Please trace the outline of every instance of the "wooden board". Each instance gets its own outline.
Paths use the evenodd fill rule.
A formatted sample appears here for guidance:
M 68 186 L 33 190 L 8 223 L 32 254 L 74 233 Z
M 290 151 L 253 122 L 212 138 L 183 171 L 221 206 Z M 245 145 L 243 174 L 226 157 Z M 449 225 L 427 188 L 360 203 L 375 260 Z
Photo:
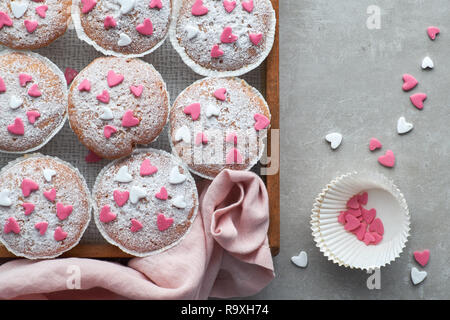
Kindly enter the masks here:
M 279 130 L 279 22 L 279 0 L 271 0 L 277 16 L 277 22 L 275 38 L 273 48 L 266 61 L 264 70 L 265 96 L 271 110 L 271 130 Z M 270 219 L 268 234 L 270 248 L 273 256 L 278 255 L 280 248 L 280 191 L 279 170 L 274 174 L 265 176 L 266 184 L 269 197 Z M 109 258 L 130 258 L 132 256 L 122 251 L 118 248 L 105 242 L 104 244 L 80 244 L 60 256 L 63 257 Z M 269 156 L 272 162 L 268 165 L 278 168 L 280 159 L 279 148 L 279 134 L 276 132 L 273 133 L 269 131 L 267 143 Z M 12 258 L 16 257 L 4 247 L 0 245 L 0 258 Z M 270 154 L 271 150 L 278 154 Z

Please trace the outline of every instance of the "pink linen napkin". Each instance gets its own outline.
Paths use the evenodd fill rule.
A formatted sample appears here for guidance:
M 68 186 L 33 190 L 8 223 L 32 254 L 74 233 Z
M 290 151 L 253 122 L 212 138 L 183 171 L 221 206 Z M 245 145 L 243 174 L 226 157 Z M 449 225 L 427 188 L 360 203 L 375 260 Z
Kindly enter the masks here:
M 129 261 L 128 267 L 115 263 L 92 259 L 76 258 L 66 258 L 36 261 L 19 259 L 8 262 L 0 266 L 0 298 L 37 299 L 204 299 L 210 297 L 219 297 L 223 298 L 253 295 L 260 291 L 274 278 L 273 263 L 268 242 L 267 233 L 269 222 L 268 196 L 264 183 L 255 173 L 225 170 L 218 175 L 209 186 L 205 187 L 200 198 L 199 213 L 188 236 L 177 246 L 157 255 L 144 258 L 134 258 Z M 73 277 L 79 274 L 78 282 Z

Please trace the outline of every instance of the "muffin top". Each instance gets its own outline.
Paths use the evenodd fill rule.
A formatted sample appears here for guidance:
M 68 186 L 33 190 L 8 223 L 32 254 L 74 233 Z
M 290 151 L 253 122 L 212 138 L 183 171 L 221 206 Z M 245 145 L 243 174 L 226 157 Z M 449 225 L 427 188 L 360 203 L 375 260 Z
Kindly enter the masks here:
M 9 0 L 0 1 L 0 43 L 14 49 L 36 49 L 47 45 L 65 33 L 70 15 L 71 0 L 43 0 L 39 1 Z
M 95 221 L 102 235 L 110 242 L 120 247 L 123 251 L 138 256 L 144 256 L 156 253 L 176 245 L 188 231 L 197 213 L 198 199 L 195 182 L 184 165 L 174 157 L 163 151 L 152 149 L 137 150 L 130 156 L 113 162 L 102 170 L 97 178 L 93 191 Z
M 0 150 L 6 152 L 24 153 L 40 148 L 52 138 L 61 128 L 66 120 L 67 88 L 63 73 L 47 59 L 37 54 L 29 52 L 18 52 L 6 50 L 0 54 L 0 129 L 2 133 L 0 140 Z
M 136 144 L 147 144 L 151 142 L 159 135 L 167 121 L 169 106 L 169 95 L 161 75 L 150 65 L 138 59 L 109 57 L 102 57 L 95 60 L 79 73 L 72 83 L 69 92 L 69 118 L 71 127 L 82 143 L 101 157 L 111 159 L 122 157 L 130 154 Z
M 194 173 L 205 178 L 213 179 L 222 169 L 249 170 L 260 158 L 264 149 L 264 142 L 270 122 L 270 110 L 262 95 L 255 89 L 239 78 L 206 78 L 196 82 L 184 90 L 176 99 L 171 109 L 169 120 L 170 125 L 169 134 L 169 139 L 172 145 L 172 151 L 185 162 Z
M 71 248 L 77 244 L 85 230 L 90 220 L 90 195 L 87 185 L 77 169 L 57 158 L 34 154 L 15 160 L 1 170 L 0 175 L 0 241 L 14 254 L 32 259 L 54 257 Z
M 79 37 L 92 45 L 98 50 L 107 55 L 137 57 L 150 53 L 162 44 L 168 34 L 172 11 L 172 0 L 114 0 L 86 1 L 74 0 L 74 4 L 77 8 L 72 15 Z
M 171 29 L 171 42 L 184 60 L 195 72 L 207 76 L 216 76 L 221 75 L 234 76 L 243 74 L 258 66 L 267 56 L 273 44 L 276 19 L 270 0 L 245 0 L 228 1 L 206 0 L 188 0 L 180 2 L 176 12 L 176 20 Z

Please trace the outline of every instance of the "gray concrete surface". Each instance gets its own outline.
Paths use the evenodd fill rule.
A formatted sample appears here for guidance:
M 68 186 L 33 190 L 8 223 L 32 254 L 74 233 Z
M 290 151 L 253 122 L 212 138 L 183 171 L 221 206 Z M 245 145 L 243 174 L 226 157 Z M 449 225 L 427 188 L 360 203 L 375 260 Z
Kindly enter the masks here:
M 450 3 L 445 0 L 410 1 L 344 0 L 280 0 L 281 10 L 281 155 L 281 252 L 275 259 L 277 277 L 269 286 L 254 298 L 277 299 L 419 299 L 450 298 L 449 264 L 450 260 L 450 200 L 450 125 Z M 360 169 L 379 171 L 392 178 L 406 197 L 412 217 L 412 234 L 401 257 L 391 265 L 381 269 L 381 290 L 371 290 L 366 287 L 367 273 L 357 270 L 349 270 L 329 262 L 315 246 L 311 235 L 309 221 L 313 200 L 326 183 L 341 173 Z M 410 268 L 418 265 L 413 261 L 412 252 L 424 248 L 431 249 L 431 259 L 425 269 L 429 275 L 422 285 L 414 287 L 410 280 Z M 401 91 L 402 73 L 414 74 L 419 81 L 419 87 L 413 92 L 427 92 L 428 98 L 422 111 L 415 109 L 409 101 L 409 94 Z M 395 169 L 382 168 L 377 162 L 378 154 L 369 153 L 368 141 L 373 136 L 378 137 L 386 147 L 395 151 L 397 162 Z M 378 5 L 381 9 L 381 30 L 369 30 L 366 26 L 368 5 Z M 331 131 L 341 132 L 345 138 L 339 150 L 331 151 L 323 137 Z M 299 269 L 290 262 L 290 257 L 305 249 L 309 257 L 308 269 Z M 416 127 L 406 136 L 399 136 L 396 132 L 397 119 L 402 115 Z M 435 70 L 422 72 L 419 64 L 427 54 L 434 60 Z M 426 28 L 431 25 L 439 26 L 442 32 L 434 42 L 427 37 Z

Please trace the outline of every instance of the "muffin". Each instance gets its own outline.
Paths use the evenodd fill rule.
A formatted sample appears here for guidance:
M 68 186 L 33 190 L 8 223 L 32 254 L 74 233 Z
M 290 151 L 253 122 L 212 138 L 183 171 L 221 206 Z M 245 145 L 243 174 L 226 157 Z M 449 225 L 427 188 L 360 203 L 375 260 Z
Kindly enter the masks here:
M 157 253 L 172 247 L 179 243 L 188 232 L 196 216 L 198 204 L 197 190 L 194 180 L 185 166 L 177 159 L 164 151 L 152 149 L 137 150 L 130 156 L 122 159 L 116 160 L 105 167 L 97 177 L 93 190 L 94 217 L 97 227 L 106 240 L 126 252 L 136 256 L 146 256 Z
M 204 178 L 212 179 L 224 169 L 243 170 L 248 170 L 254 166 L 261 157 L 264 150 L 264 143 L 270 123 L 270 110 L 263 96 L 254 88 L 249 85 L 243 80 L 236 78 L 205 78 L 196 82 L 184 90 L 177 98 L 172 106 L 169 118 L 169 140 L 171 144 L 173 153 L 186 163 L 192 172 Z
M 276 23 L 276 16 L 270 0 L 237 0 L 233 1 L 201 0 L 187 0 L 178 2 L 170 32 L 170 39 L 172 44 L 187 65 L 195 72 L 205 76 L 239 76 L 259 66 L 268 55 L 273 45 Z
M 106 55 L 134 57 L 141 57 L 154 51 L 163 43 L 167 36 L 171 20 L 172 10 L 172 0 L 73 0 L 72 16 L 78 37 L 93 46 L 99 51 Z
M 137 144 L 149 144 L 159 135 L 167 121 L 169 109 L 169 95 L 161 75 L 155 70 L 153 66 L 138 59 L 109 57 L 102 57 L 95 60 L 79 73 L 73 81 L 69 90 L 68 110 L 70 125 L 81 142 L 90 150 L 102 158 L 113 159 L 129 155 Z
M 42 0 L 38 1 L 16 0 L 6 0 L 0 2 L 0 44 L 15 49 L 26 49 L 31 50 L 43 47 L 48 45 L 64 34 L 67 28 L 70 16 L 71 0 Z
M 0 129 L 2 133 L 0 137 L 0 151 L 12 153 L 24 153 L 39 149 L 47 143 L 63 126 L 66 120 L 67 88 L 63 73 L 49 60 L 35 53 L 5 50 L 0 53 L 0 110 Z
M 17 159 L 0 170 L 0 241 L 13 254 L 31 259 L 53 258 L 72 248 L 78 243 L 89 223 L 91 207 L 90 194 L 85 181 L 77 169 L 57 158 L 35 154 Z

